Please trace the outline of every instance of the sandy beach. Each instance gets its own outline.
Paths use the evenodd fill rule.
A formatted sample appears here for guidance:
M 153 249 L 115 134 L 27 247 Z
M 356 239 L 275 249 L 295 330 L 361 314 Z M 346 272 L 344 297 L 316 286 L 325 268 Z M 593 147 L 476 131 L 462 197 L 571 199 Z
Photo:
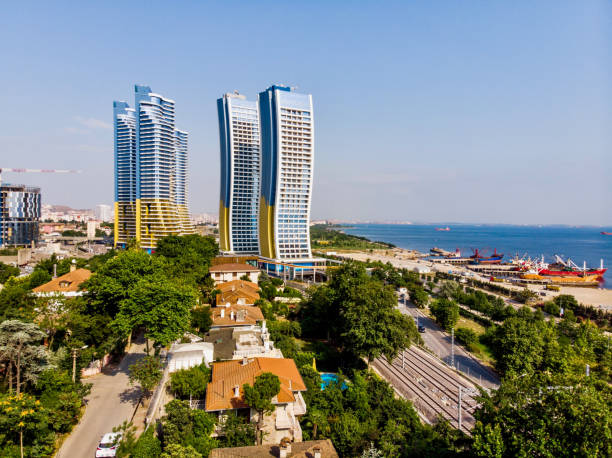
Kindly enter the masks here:
M 432 272 L 438 271 L 445 272 L 451 271 L 455 273 L 472 272 L 464 266 L 436 263 L 422 259 L 425 255 L 412 250 L 393 248 L 394 249 L 364 251 L 336 250 L 337 256 L 362 261 L 380 261 L 384 263 L 390 262 L 393 266 L 412 270 L 428 267 Z M 571 294 L 581 303 L 612 312 L 612 289 L 585 287 L 570 287 L 562 286 L 560 292 L 547 291 L 540 285 L 531 285 L 530 289 L 539 293 L 545 291 L 547 295 L 541 299 L 549 299 L 560 294 Z M 520 289 L 524 288 L 504 281 L 503 286 L 513 289 Z M 484 281 L 489 281 L 489 277 L 476 274 L 477 278 Z

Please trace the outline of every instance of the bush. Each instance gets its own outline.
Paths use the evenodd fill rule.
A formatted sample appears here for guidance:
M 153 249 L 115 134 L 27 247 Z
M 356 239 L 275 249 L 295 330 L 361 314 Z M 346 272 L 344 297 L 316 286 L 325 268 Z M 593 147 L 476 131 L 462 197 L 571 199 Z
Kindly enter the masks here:
M 191 311 L 191 323 L 192 327 L 198 329 L 198 332 L 205 333 L 209 330 L 212 324 L 212 320 L 211 309 L 209 306 L 203 306 L 195 308 Z
M 447 299 L 438 299 L 429 307 L 437 323 L 441 325 L 444 329 L 449 330 L 454 327 L 458 320 L 459 316 L 459 307 L 454 301 Z
M 203 362 L 201 365 L 193 367 L 189 369 L 180 370 L 171 374 L 170 388 L 177 398 L 182 399 L 189 399 L 190 397 L 194 399 L 203 399 L 205 395 L 206 387 L 210 379 L 210 371 Z
M 560 307 L 555 302 L 551 301 L 544 303 L 543 309 L 545 312 L 551 315 L 555 316 L 559 316 L 560 314 Z
M 472 346 L 478 342 L 478 336 L 473 330 L 466 328 L 461 327 L 455 330 L 455 335 L 456 339 L 468 347 Z

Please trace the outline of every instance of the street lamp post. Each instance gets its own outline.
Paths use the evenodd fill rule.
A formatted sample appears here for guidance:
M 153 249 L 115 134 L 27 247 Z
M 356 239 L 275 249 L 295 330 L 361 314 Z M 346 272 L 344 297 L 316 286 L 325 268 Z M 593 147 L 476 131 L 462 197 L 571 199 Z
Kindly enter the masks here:
M 73 364 L 72 375 L 72 382 L 75 383 L 76 377 L 76 360 L 77 354 L 79 351 L 84 349 L 88 347 L 87 345 L 82 346 L 84 347 L 78 348 L 73 348 L 72 351 Z

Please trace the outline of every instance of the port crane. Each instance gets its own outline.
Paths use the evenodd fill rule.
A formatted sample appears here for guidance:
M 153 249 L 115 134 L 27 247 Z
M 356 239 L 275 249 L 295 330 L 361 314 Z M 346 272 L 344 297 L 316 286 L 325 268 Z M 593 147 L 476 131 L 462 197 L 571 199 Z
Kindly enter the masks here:
M 81 173 L 80 170 L 56 169 L 37 169 L 15 168 L 0 168 L 0 186 L 2 183 L 2 172 L 25 173 Z

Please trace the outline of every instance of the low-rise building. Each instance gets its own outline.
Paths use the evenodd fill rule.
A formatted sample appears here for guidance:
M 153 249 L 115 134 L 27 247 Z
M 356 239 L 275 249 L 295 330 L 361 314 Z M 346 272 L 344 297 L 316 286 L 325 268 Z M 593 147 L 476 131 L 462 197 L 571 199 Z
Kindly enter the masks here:
M 240 359 L 245 356 L 252 357 L 260 357 L 283 358 L 282 352 L 278 349 L 274 347 L 274 342 L 270 339 L 270 335 L 266 327 L 265 321 L 263 321 L 261 326 L 253 326 L 233 328 L 221 328 L 212 330 L 204 337 L 204 341 L 214 344 L 214 351 L 213 356 L 215 361 L 224 360 Z
M 73 264 L 69 273 L 53 279 L 50 281 L 33 289 L 34 293 L 39 296 L 50 296 L 56 294 L 61 294 L 67 297 L 82 296 L 84 291 L 80 289 L 81 285 L 91 277 L 92 273 L 87 269 L 80 268 L 78 269 Z
M 338 454 L 335 449 L 330 439 L 323 440 L 314 440 L 296 443 L 292 443 L 283 441 L 279 444 L 267 444 L 259 446 L 252 446 L 229 448 L 218 448 L 211 451 L 209 458 L 269 458 L 273 457 L 282 458 L 338 458 Z
M 255 325 L 264 319 L 263 313 L 259 307 L 248 305 L 232 305 L 228 303 L 226 304 L 211 308 L 212 325 L 210 329 L 216 329 L 226 327 L 233 327 L 231 328 L 250 326 Z
M 307 389 L 293 359 L 280 358 L 245 358 L 241 360 L 218 362 L 212 364 L 212 381 L 207 385 L 206 395 L 205 410 L 217 414 L 222 419 L 225 415 L 232 414 L 243 415 L 252 422 L 259 422 L 259 413 L 247 405 L 244 397 L 243 384 L 253 385 L 257 377 L 262 374 L 268 372 L 276 375 L 280 381 L 280 391 L 272 400 L 276 410 L 270 415 L 264 415 L 262 429 L 264 433 L 264 442 L 268 444 L 277 444 L 284 438 L 297 442 L 302 442 L 302 432 L 298 418 L 306 413 L 306 405 L 301 393 Z
M 231 281 L 219 284 L 215 287 L 220 291 L 216 297 L 216 303 L 219 305 L 224 304 L 253 305 L 260 297 L 258 292 L 260 287 L 255 283 L 243 280 L 233 280 Z
M 259 269 L 248 264 L 238 263 L 231 263 L 229 264 L 219 264 L 210 267 L 209 271 L 216 285 L 234 280 L 238 280 L 245 275 L 249 277 L 250 282 L 257 284 L 260 273 L 261 273 Z
M 171 347 L 168 356 L 168 371 L 171 373 L 179 370 L 186 369 L 197 366 L 204 363 L 208 366 L 212 363 L 214 354 L 214 344 L 207 342 L 191 342 L 193 343 L 175 344 Z

